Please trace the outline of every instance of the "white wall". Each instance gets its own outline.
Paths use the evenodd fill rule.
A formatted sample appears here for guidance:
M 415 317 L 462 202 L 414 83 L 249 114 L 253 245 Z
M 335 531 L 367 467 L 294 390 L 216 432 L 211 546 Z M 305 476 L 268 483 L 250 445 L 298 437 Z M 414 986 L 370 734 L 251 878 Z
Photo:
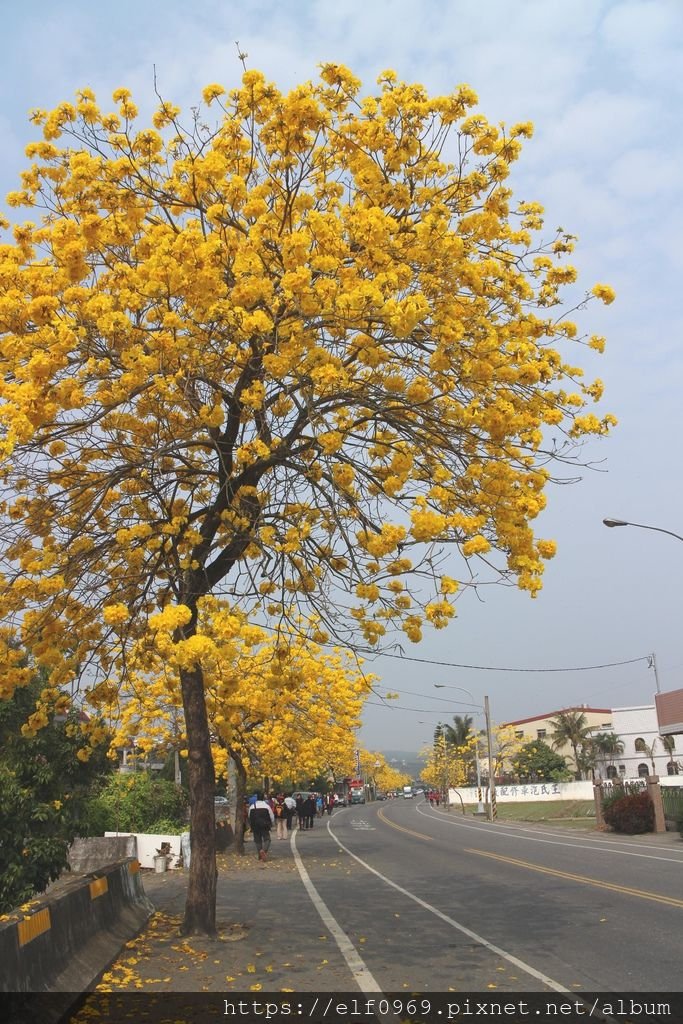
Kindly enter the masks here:
M 594 796 L 592 780 L 563 783 L 531 783 L 512 785 L 496 785 L 496 798 L 498 803 L 562 800 L 592 800 Z M 463 787 L 449 790 L 449 803 L 460 806 L 460 795 L 464 804 L 477 804 L 478 796 L 476 787 Z M 660 786 L 683 786 L 683 775 L 677 776 L 660 776 Z M 488 793 L 486 787 L 482 787 L 482 798 L 485 803 Z M 636 778 L 632 780 L 645 784 L 645 780 Z
M 137 857 L 142 868 L 153 868 L 155 856 L 162 843 L 168 841 L 171 845 L 171 858 L 167 865 L 169 869 L 174 869 L 177 865 L 177 861 L 180 855 L 180 835 L 130 834 L 135 836 L 137 847 Z M 122 835 L 127 835 L 127 833 L 105 832 L 106 837 Z
M 556 783 L 549 782 L 543 783 L 506 784 L 496 786 L 496 796 L 497 802 L 519 802 L 563 800 L 580 800 L 593 799 L 593 781 L 582 781 L 580 782 Z M 465 787 L 450 790 L 450 802 L 459 805 L 458 793 L 462 798 L 463 803 L 477 803 L 478 799 L 476 787 Z M 486 799 L 486 790 L 482 787 L 482 797 Z
M 614 757 L 613 762 L 618 769 L 623 765 L 624 771 L 619 773 L 620 777 L 631 778 L 638 778 L 638 764 L 645 763 L 652 774 L 651 760 L 644 752 L 635 750 L 636 738 L 642 738 L 648 747 L 654 743 L 654 761 L 657 774 L 662 778 L 667 777 L 667 764 L 670 759 L 663 746 L 659 734 L 656 710 L 654 705 L 617 708 L 613 709 L 612 715 L 613 731 L 620 738 L 624 745 L 624 753 Z M 678 736 L 674 738 L 676 747 L 672 760 L 683 762 L 683 736 Z M 606 777 L 606 764 L 600 765 L 602 777 Z M 683 785 L 683 776 L 678 777 Z

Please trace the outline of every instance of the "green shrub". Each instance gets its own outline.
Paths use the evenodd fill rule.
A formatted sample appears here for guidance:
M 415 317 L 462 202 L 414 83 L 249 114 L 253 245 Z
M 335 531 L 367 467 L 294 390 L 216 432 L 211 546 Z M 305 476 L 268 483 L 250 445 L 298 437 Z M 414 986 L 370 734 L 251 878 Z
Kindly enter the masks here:
M 186 829 L 188 801 L 186 792 L 173 782 L 155 778 L 145 772 L 130 774 L 117 774 L 109 779 L 102 790 L 88 802 L 83 815 L 83 835 L 101 834 L 105 831 L 113 831 L 157 834 L 161 831 L 178 834 Z M 156 826 L 162 823 L 167 827 L 159 830 Z
M 185 822 L 179 822 L 169 819 L 160 819 L 151 823 L 145 831 L 150 834 L 163 835 L 179 835 L 185 831 L 189 831 L 189 825 Z
M 604 807 L 604 817 L 607 824 L 617 832 L 633 835 L 654 831 L 654 810 L 651 800 L 646 792 L 642 791 L 636 794 L 627 794 L 611 798 Z

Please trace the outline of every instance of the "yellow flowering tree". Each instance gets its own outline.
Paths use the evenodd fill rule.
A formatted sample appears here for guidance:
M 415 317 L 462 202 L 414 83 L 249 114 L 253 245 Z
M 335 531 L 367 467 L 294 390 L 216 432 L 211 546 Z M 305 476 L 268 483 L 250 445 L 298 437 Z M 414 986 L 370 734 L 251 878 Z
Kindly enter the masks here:
M 384 756 L 380 753 L 361 749 L 360 753 L 361 771 L 362 776 L 372 782 L 375 793 L 380 793 L 398 789 L 410 781 L 410 777 L 406 774 L 400 772 L 388 764 Z
M 248 776 L 265 776 L 277 785 L 287 779 L 347 773 L 353 764 L 355 739 L 363 704 L 377 677 L 363 672 L 361 659 L 352 660 L 341 649 L 326 650 L 305 635 L 305 626 L 288 636 L 251 623 L 245 613 L 209 595 L 199 603 L 198 630 L 207 647 L 202 663 L 214 766 L 218 775 L 227 776 L 229 759 L 233 763 L 237 781 L 235 825 L 240 842 L 240 815 Z M 183 724 L 180 674 L 177 658 L 178 646 L 168 632 L 144 639 L 133 646 L 126 676 L 119 687 L 100 687 L 92 691 L 88 701 L 116 722 L 114 747 L 133 741 L 142 753 L 170 745 L 187 755 L 187 738 Z
M 473 562 L 535 594 L 554 544 L 534 536 L 532 522 L 543 507 L 552 463 L 570 457 L 583 436 L 607 433 L 612 419 L 584 411 L 603 391 L 560 352 L 578 333 L 558 312 L 560 290 L 577 276 L 565 259 L 574 244 L 568 233 L 538 243 L 543 211 L 537 203 L 514 204 L 506 179 L 531 125 L 496 126 L 473 109 L 477 97 L 467 85 L 438 97 L 385 71 L 371 96 L 342 65 L 324 64 L 319 79 L 283 93 L 256 71 L 245 71 L 240 88 L 206 87 L 201 108 L 186 116 L 165 100 L 145 125 L 127 89 L 114 92 L 115 110 L 101 110 L 91 90 L 31 118 L 43 136 L 26 149 L 30 164 L 7 202 L 28 212 L 0 245 L 0 513 L 3 517 L 0 607 L 4 623 L 0 694 L 7 696 L 28 679 L 8 645 L 16 637 L 50 673 L 42 704 L 50 705 L 84 668 L 81 685 L 119 685 L 131 642 L 166 631 L 176 648 L 187 743 L 194 846 L 183 932 L 215 931 L 214 774 L 203 673 L 214 652 L 197 627 L 201 598 L 224 590 L 247 607 L 260 594 L 285 620 L 290 604 L 313 605 L 343 643 L 377 643 L 394 626 L 417 642 L 425 622 L 441 629 L 452 617 L 459 578 Z M 459 552 L 461 564 L 448 576 L 438 555 L 440 542 Z M 592 294 L 608 303 L 614 296 L 608 285 L 595 285 Z M 601 350 L 602 337 L 579 340 Z M 41 726 L 41 707 L 26 730 Z
M 420 777 L 425 783 L 447 795 L 449 789 L 467 785 L 476 737 L 472 736 L 462 745 L 450 743 L 442 733 L 437 731 L 431 746 L 424 749 L 421 754 L 425 761 Z

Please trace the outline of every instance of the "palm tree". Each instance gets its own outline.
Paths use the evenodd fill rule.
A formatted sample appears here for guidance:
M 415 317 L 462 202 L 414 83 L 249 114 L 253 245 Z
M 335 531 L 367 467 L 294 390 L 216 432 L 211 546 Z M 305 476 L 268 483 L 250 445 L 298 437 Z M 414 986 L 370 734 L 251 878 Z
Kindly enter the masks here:
M 584 713 L 577 709 L 568 709 L 558 713 L 549 723 L 553 730 L 552 737 L 552 748 L 557 750 L 568 744 L 572 747 L 577 779 L 581 778 L 582 773 L 581 769 L 579 748 L 585 746 L 588 740 L 591 728 Z
M 473 718 L 468 715 L 460 716 L 455 714 L 452 726 L 446 723 L 439 723 L 436 727 L 434 735 L 435 747 L 439 740 L 444 740 L 446 750 L 458 750 L 466 746 L 472 737 L 472 728 Z M 469 774 L 472 774 L 475 755 L 472 750 L 461 755 L 464 762 L 468 769 Z
M 641 748 L 642 750 L 650 760 L 653 775 L 657 775 L 654 756 L 657 740 L 655 737 L 651 744 L 643 743 Z
M 448 744 L 459 747 L 464 746 L 470 738 L 472 730 L 473 718 L 468 715 L 461 716 L 455 715 L 453 719 L 454 724 L 453 726 L 446 724 L 443 725 L 443 734 Z
M 592 743 L 599 758 L 607 761 L 609 765 L 613 767 L 615 758 L 623 754 L 625 748 L 624 744 L 618 735 L 613 733 L 598 733 L 592 739 Z
M 680 763 L 674 759 L 675 751 L 675 736 L 667 735 L 665 736 L 660 736 L 659 738 L 669 758 L 669 764 L 673 766 L 671 773 L 678 776 L 680 769 Z M 669 770 L 668 765 L 666 770 Z
M 576 761 L 579 772 L 582 777 L 595 779 L 595 769 L 599 754 L 597 747 L 591 738 L 587 738 L 582 743 L 576 755 Z

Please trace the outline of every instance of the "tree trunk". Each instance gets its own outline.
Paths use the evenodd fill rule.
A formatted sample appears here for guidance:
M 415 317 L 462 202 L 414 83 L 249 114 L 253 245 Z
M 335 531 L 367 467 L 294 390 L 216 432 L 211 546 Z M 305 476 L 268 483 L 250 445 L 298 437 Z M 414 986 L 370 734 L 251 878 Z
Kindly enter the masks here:
M 235 851 L 243 855 L 245 851 L 245 829 L 244 806 L 246 795 L 246 788 L 247 776 L 246 769 L 240 758 L 230 753 L 231 760 L 235 767 L 236 779 L 236 785 L 234 831 Z
M 200 934 L 216 936 L 216 868 L 214 796 L 215 792 L 215 775 L 210 740 L 210 734 L 205 701 L 203 672 L 199 666 L 192 669 L 181 669 L 180 673 L 188 750 L 188 774 L 190 805 L 191 858 L 184 920 L 181 927 L 181 935 Z

